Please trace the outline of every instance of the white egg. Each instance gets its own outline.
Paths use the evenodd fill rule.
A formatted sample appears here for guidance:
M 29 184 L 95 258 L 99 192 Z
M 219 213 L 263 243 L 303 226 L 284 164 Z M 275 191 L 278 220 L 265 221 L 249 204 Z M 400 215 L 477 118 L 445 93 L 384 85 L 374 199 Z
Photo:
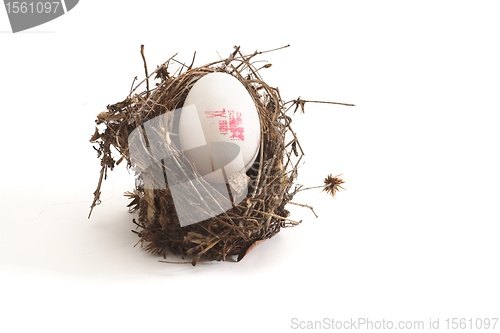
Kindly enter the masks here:
M 242 83 L 236 78 L 230 74 L 217 72 L 206 74 L 195 83 L 189 92 L 183 106 L 179 121 L 179 138 L 182 150 L 188 159 L 194 164 L 198 171 L 207 181 L 215 183 L 227 183 L 231 176 L 238 173 L 245 173 L 254 163 L 258 155 L 260 144 L 261 129 L 259 115 L 253 99 Z

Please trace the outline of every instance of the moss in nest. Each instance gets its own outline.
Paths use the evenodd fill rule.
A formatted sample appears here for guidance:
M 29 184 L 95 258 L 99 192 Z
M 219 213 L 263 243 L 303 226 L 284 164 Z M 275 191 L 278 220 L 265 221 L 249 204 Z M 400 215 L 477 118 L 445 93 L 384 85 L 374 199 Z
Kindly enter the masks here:
M 144 55 L 144 49 L 141 45 L 146 78 L 134 86 L 123 101 L 108 106 L 106 111 L 97 116 L 95 132 L 90 141 L 94 143 L 101 163 L 101 171 L 91 210 L 99 203 L 101 183 L 109 171 L 125 160 L 129 168 L 138 171 L 136 186 L 134 190 L 125 194 L 131 199 L 129 206 L 130 211 L 138 211 L 138 218 L 133 220 L 137 227 L 134 232 L 139 236 L 142 247 L 152 253 L 164 255 L 169 251 L 192 258 L 193 266 L 201 259 L 214 260 L 224 260 L 236 254 L 240 261 L 252 246 L 277 234 L 281 228 L 296 225 L 301 222 L 290 219 L 286 208 L 297 192 L 303 190 L 302 186 L 294 185 L 304 153 L 295 133 L 291 127 L 291 120 L 286 112 L 295 112 L 299 107 L 303 112 L 305 102 L 318 102 L 300 99 L 284 102 L 278 89 L 270 86 L 261 78 L 259 71 L 272 65 L 267 64 L 257 69 L 254 58 L 266 52 L 255 52 L 249 55 L 243 54 L 238 47 L 225 59 L 194 68 L 194 56 L 191 65 L 185 65 L 172 57 L 149 75 Z M 130 137 L 148 121 L 162 115 L 173 115 L 172 111 L 181 108 L 191 87 L 203 76 L 215 72 L 222 72 L 232 75 L 240 81 L 253 99 L 259 115 L 261 127 L 261 137 L 259 154 L 254 164 L 248 171 L 248 194 L 240 203 L 232 203 L 232 208 L 219 215 L 206 219 L 201 222 L 181 227 L 169 186 L 157 186 L 158 174 L 175 174 L 187 181 L 186 196 L 201 195 L 216 201 L 226 199 L 217 195 L 217 190 L 199 194 L 200 189 L 214 189 L 202 177 L 191 177 L 198 172 L 183 155 L 178 146 L 175 129 L 176 117 L 165 117 L 167 123 L 155 127 L 154 137 L 163 138 L 161 145 L 172 152 L 173 163 L 160 164 L 161 171 L 139 166 L 143 161 L 131 159 Z M 343 182 L 340 178 L 328 176 L 323 189 L 333 196 Z M 192 207 L 186 214 L 203 214 L 206 208 L 201 205 Z M 153 89 L 149 85 L 150 78 L 158 81 Z M 146 137 L 144 144 L 151 151 L 151 145 Z M 112 147 L 120 154 L 117 159 L 112 152 Z M 137 94 L 138 89 L 145 86 L 145 90 Z M 314 212 L 311 206 L 297 204 L 309 208 Z

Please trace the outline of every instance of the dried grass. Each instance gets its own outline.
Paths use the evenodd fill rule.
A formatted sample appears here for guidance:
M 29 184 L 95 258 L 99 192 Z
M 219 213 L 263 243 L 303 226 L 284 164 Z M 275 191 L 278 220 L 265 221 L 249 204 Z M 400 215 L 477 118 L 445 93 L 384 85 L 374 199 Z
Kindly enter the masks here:
M 295 133 L 291 127 L 291 120 L 287 113 L 296 111 L 300 108 L 303 113 L 305 102 L 317 102 L 298 99 L 287 102 L 282 101 L 279 90 L 268 85 L 261 77 L 259 71 L 272 65 L 267 64 L 257 69 L 254 58 L 266 52 L 255 52 L 249 55 L 243 54 L 238 47 L 226 58 L 193 69 L 194 57 L 190 65 L 185 65 L 172 57 L 149 75 L 142 45 L 141 48 L 146 78 L 132 87 L 128 96 L 122 101 L 108 106 L 106 111 L 97 116 L 95 132 L 90 141 L 95 144 L 101 164 L 101 170 L 89 217 L 94 207 L 100 203 L 101 185 L 109 171 L 125 160 L 129 168 L 137 169 L 137 161 L 131 161 L 128 142 L 130 134 L 148 120 L 181 107 L 191 87 L 204 75 L 214 72 L 223 72 L 233 75 L 243 84 L 255 102 L 261 122 L 261 137 L 260 154 L 253 166 L 247 173 L 251 180 L 247 197 L 224 213 L 199 223 L 181 227 L 169 188 L 153 189 L 147 185 L 155 182 L 154 175 L 144 171 L 139 176 L 140 180 L 133 191 L 125 194 L 131 199 L 130 210 L 139 212 L 138 219 L 133 220 L 138 229 L 134 231 L 140 238 L 141 246 L 149 252 L 164 255 L 169 251 L 191 258 L 193 266 L 201 259 L 214 260 L 227 260 L 230 256 L 237 255 L 240 261 L 252 246 L 275 235 L 284 227 L 294 226 L 302 222 L 290 219 L 286 205 L 290 203 L 309 208 L 314 212 L 311 206 L 290 202 L 296 193 L 304 189 L 300 186 L 294 185 L 304 153 Z M 188 175 L 196 170 L 176 147 L 176 133 L 163 129 L 167 148 L 176 151 L 176 167 L 169 166 L 168 172 Z M 343 182 L 340 178 L 328 176 L 322 188 L 333 196 Z M 201 178 L 189 191 L 211 186 Z M 152 79 L 157 80 L 156 86 L 151 89 L 149 84 Z M 113 149 L 119 152 L 119 158 L 114 158 Z M 147 85 L 144 91 L 135 93 L 143 85 Z M 175 65 L 174 74 L 169 73 Z M 194 211 L 204 207 L 193 207 Z

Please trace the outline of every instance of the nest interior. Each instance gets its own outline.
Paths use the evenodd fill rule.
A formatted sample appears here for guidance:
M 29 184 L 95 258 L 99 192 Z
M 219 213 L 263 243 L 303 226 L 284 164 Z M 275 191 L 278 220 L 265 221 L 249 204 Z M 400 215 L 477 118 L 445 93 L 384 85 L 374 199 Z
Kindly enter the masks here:
M 194 57 L 190 66 L 176 60 L 174 56 L 149 74 L 141 46 L 146 78 L 132 87 L 130 93 L 123 101 L 107 106 L 107 110 L 97 116 L 95 132 L 90 141 L 94 144 L 101 162 L 101 171 L 91 210 L 99 203 L 100 187 L 108 171 L 124 161 L 137 175 L 136 185 L 133 191 L 125 193 L 132 200 L 129 206 L 131 211 L 138 211 L 138 217 L 132 221 L 138 226 L 134 231 L 139 237 L 141 246 L 147 251 L 165 256 L 169 251 L 191 259 L 193 266 L 201 259 L 214 260 L 225 260 L 236 254 L 238 262 L 254 244 L 274 236 L 284 227 L 296 225 L 301 222 L 289 219 L 289 213 L 285 207 L 302 187 L 294 185 L 297 175 L 297 168 L 304 154 L 295 134 L 290 125 L 292 119 L 286 114 L 304 106 L 304 100 L 299 99 L 288 102 L 282 100 L 279 90 L 266 84 L 259 74 L 261 69 L 271 67 L 268 63 L 257 69 L 255 57 L 265 52 L 257 52 L 247 55 L 243 54 L 238 47 L 226 58 L 198 67 L 193 67 Z M 222 72 L 232 75 L 240 81 L 253 99 L 260 118 L 261 137 L 259 154 L 253 166 L 247 171 L 248 189 L 246 197 L 239 203 L 232 202 L 230 210 L 192 225 L 181 226 L 169 186 L 155 186 L 159 172 L 140 165 L 143 161 L 131 158 L 130 138 L 136 129 L 143 127 L 146 122 L 181 108 L 191 87 L 203 76 L 213 72 Z M 152 145 L 146 137 L 145 148 L 153 157 L 152 146 L 168 149 L 173 152 L 174 163 L 160 165 L 162 172 L 174 173 L 187 180 L 186 195 L 192 195 L 193 191 L 212 186 L 199 177 L 196 185 L 189 175 L 196 172 L 196 168 L 186 160 L 177 145 L 178 136 L 175 132 L 175 117 L 165 117 L 165 124 L 156 127 L 157 137 L 166 139 L 159 144 Z M 192 206 L 192 215 L 205 208 Z M 335 178 L 336 186 L 340 186 L 341 180 Z M 156 85 L 150 89 L 150 80 Z M 332 195 L 338 187 L 333 187 Z

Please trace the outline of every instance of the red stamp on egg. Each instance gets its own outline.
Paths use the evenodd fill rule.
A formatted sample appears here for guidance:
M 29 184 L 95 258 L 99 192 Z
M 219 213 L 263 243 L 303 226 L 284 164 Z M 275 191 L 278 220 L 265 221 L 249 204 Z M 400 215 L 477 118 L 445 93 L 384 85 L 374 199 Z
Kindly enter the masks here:
M 236 112 L 233 110 L 227 110 L 224 108 L 221 110 L 208 110 L 204 112 L 207 118 L 216 120 L 218 123 L 219 134 L 226 135 L 230 134 L 230 139 L 244 141 L 244 128 L 242 125 L 243 120 L 240 112 Z

